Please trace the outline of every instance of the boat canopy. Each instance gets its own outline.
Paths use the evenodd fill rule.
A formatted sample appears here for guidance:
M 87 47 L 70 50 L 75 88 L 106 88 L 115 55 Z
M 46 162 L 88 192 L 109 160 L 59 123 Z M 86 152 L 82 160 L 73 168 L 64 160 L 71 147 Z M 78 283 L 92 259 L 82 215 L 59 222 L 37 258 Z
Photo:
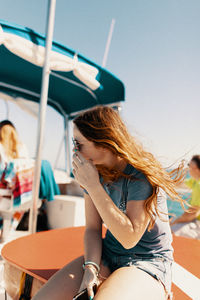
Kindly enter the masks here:
M 50 59 L 50 74 L 48 98 L 48 105 L 54 107 L 58 112 L 71 118 L 80 111 L 86 110 L 97 105 L 118 105 L 124 98 L 125 89 L 123 83 L 116 77 L 108 71 L 83 56 L 63 45 L 54 41 L 52 45 L 52 49 Z M 29 28 L 16 25 L 0 20 L 0 98 L 3 94 L 8 100 L 10 97 L 16 101 L 20 99 L 28 104 L 40 102 L 40 98 L 42 75 L 42 69 L 44 64 L 45 50 L 45 37 Z

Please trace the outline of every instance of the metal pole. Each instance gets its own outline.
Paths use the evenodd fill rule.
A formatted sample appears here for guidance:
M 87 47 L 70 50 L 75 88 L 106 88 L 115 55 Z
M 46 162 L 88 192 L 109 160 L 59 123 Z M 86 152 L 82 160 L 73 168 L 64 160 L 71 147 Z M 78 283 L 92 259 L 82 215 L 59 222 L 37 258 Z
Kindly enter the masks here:
M 71 157 L 70 156 L 70 142 L 69 125 L 69 120 L 67 116 L 65 116 L 64 125 L 65 129 L 64 127 L 65 136 L 64 134 L 65 148 L 65 165 L 66 171 L 68 176 L 70 176 Z
M 111 23 L 109 32 L 107 41 L 105 50 L 103 59 L 102 64 L 103 69 L 106 66 L 108 54 L 111 42 L 113 32 L 115 24 L 115 18 L 114 20 L 113 18 Z
M 45 125 L 46 109 L 47 105 L 48 93 L 49 82 L 50 68 L 50 56 L 52 44 L 54 25 L 55 14 L 56 0 L 49 0 L 48 6 L 47 29 L 46 40 L 45 57 L 42 76 L 42 85 L 41 89 L 40 108 L 39 115 L 38 130 L 37 147 L 36 156 L 36 160 L 34 173 L 33 188 L 33 203 L 30 211 L 29 224 L 29 233 L 36 233 L 37 217 L 37 207 L 39 192 L 40 177 L 41 169 L 41 157 L 43 145 L 43 141 Z
M 7 101 L 5 100 L 4 99 L 4 103 L 6 107 L 6 119 L 9 119 L 9 106 Z
M 59 147 L 57 154 L 56 159 L 54 163 L 54 169 L 56 169 L 57 165 L 61 152 L 64 140 L 65 135 L 65 133 L 62 137 Z

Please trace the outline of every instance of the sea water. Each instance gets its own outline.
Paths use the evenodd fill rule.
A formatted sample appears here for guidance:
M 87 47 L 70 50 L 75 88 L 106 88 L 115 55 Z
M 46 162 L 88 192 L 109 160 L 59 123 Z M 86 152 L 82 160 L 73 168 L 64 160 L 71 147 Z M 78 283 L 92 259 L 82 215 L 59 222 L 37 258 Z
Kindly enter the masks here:
M 177 217 L 183 214 L 184 212 L 184 211 L 180 203 L 172 200 L 171 200 L 168 196 L 167 201 L 168 210 L 170 214 L 174 214 Z M 191 197 L 191 193 L 187 190 L 184 192 L 185 191 L 181 191 L 181 193 L 179 193 L 182 198 L 188 202 L 189 201 Z M 190 177 L 189 171 L 188 173 L 187 171 L 185 178 L 185 179 L 189 179 Z M 172 169 L 169 169 L 168 172 L 172 171 Z
M 168 197 L 167 202 L 168 210 L 170 214 L 174 214 L 175 216 L 176 217 L 177 217 L 183 214 L 184 212 L 184 211 L 180 203 L 176 201 L 174 201 L 169 198 Z M 190 201 L 191 193 L 186 192 L 182 194 L 182 199 L 186 200 L 188 202 L 189 199 Z

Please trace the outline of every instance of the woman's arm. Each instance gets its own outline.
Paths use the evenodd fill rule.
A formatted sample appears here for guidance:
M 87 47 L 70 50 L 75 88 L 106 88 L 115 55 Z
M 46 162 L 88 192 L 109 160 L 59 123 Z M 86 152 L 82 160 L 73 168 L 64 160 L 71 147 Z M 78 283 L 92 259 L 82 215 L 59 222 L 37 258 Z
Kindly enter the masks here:
M 85 194 L 84 193 L 85 203 L 86 228 L 84 238 L 84 255 L 85 261 L 90 261 L 100 265 L 102 249 L 102 221 L 89 195 Z M 79 291 L 81 291 L 85 288 L 89 289 L 88 290 L 88 295 L 93 298 L 94 296 L 92 287 L 93 285 L 94 284 L 98 282 L 97 277 L 96 268 L 91 265 L 85 269 L 84 274 L 81 285 L 79 289 Z
M 90 197 L 89 195 L 85 194 L 84 193 L 85 203 L 85 210 L 86 224 L 86 228 L 84 238 L 84 246 L 85 252 L 84 256 L 86 261 L 92 261 L 98 264 L 99 265 L 100 264 L 102 248 L 102 220 Z
M 123 246 L 123 247 L 128 249 L 134 247 L 138 242 L 144 233 L 148 225 L 150 219 L 145 212 L 144 206 L 145 200 L 140 199 L 140 201 L 129 201 L 127 205 L 127 214 L 125 214 L 114 204 L 112 200 L 106 192 L 100 182 L 98 172 L 95 166 L 89 161 L 84 158 L 80 153 L 76 154 L 72 157 L 74 158 L 73 163 L 75 179 L 86 189 L 99 215 L 108 228 L 114 236 Z M 95 226 L 96 225 L 92 222 L 89 227 L 87 226 L 88 235 L 86 233 L 86 240 L 88 245 L 88 237 L 89 235 L 89 240 Z M 88 256 L 89 250 L 87 246 L 86 254 Z M 89 222 L 89 217 L 87 217 L 87 222 Z M 93 235 L 94 238 L 94 232 Z
M 176 224 L 181 223 L 190 222 L 196 219 L 200 213 L 200 207 L 196 206 L 191 208 L 190 207 L 190 212 L 184 212 L 183 214 L 170 224 L 171 226 Z
M 146 214 L 144 208 L 144 204 L 145 200 L 135 201 L 129 201 L 127 204 L 127 213 L 125 214 L 114 204 L 112 200 L 108 195 L 100 183 L 94 186 L 90 186 L 87 190 L 91 198 L 103 221 L 114 236 L 123 246 L 124 248 L 128 249 L 134 247 L 138 242 L 141 238 L 145 231 L 148 225 L 150 219 Z

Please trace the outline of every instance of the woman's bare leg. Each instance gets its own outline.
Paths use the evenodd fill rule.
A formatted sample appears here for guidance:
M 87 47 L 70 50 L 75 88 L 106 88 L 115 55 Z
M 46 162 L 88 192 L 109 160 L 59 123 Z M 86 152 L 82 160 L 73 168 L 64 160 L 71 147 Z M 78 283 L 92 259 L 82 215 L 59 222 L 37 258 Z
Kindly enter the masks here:
M 81 256 L 65 266 L 54 275 L 48 281 L 31 300 L 42 300 L 46 299 L 51 300 L 72 300 L 73 296 L 78 293 L 82 281 L 83 275 L 83 271 L 82 267 L 85 257 Z M 110 274 L 108 267 L 102 265 L 101 262 L 100 269 L 100 283 L 104 281 L 104 277 L 107 278 Z
M 109 299 L 120 300 L 124 299 L 129 300 L 165 300 L 166 298 L 164 288 L 162 284 L 147 273 L 133 266 L 129 267 L 124 267 L 117 270 L 112 273 L 108 278 L 108 279 L 103 282 L 94 298 L 96 300 L 102 300 Z
M 65 266 L 54 275 L 48 281 L 39 291 L 32 299 L 35 300 L 42 300 L 46 299 L 51 300 L 72 300 L 73 296 L 77 293 L 80 287 L 82 281 L 83 273 L 82 265 L 84 261 L 83 255 Z

